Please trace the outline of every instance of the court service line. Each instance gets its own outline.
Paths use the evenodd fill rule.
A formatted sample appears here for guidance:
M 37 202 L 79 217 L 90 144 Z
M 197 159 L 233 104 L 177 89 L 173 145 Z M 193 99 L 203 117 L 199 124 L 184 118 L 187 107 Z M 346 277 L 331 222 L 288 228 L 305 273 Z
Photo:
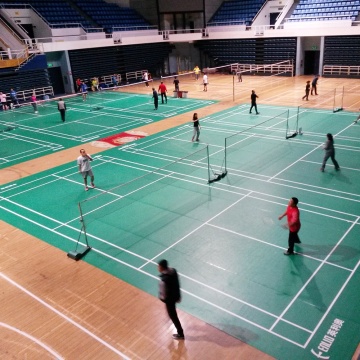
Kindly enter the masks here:
M 124 265 L 149 276 L 158 279 L 153 275 L 146 272 L 140 268 L 131 265 L 125 262 L 103 252 L 93 247 L 92 246 L 92 250 L 101 254 L 104 256 L 109 258 Z M 52 231 L 65 238 L 71 241 L 76 243 L 77 241 L 63 234 L 53 230 L 49 228 L 44 225 L 23 216 L 8 209 L 4 208 L 0 206 L 4 210 L 9 212 L 32 223 L 36 224 L 45 229 Z M 266 328 L 236 314 L 233 315 L 257 327 L 273 334 L 274 335 L 294 344 L 301 347 L 302 345 L 297 343 Z M 182 290 L 190 295 L 210 304 L 213 306 L 231 314 L 233 314 L 226 309 L 222 308 L 217 305 L 212 303 L 189 292 L 185 290 Z M 149 264 L 152 260 L 147 259 Z M 86 244 L 80 243 L 84 246 Z M 137 256 L 140 257 L 140 255 Z M 282 320 L 285 321 L 285 319 Z
M 268 181 L 270 181 L 275 178 L 282 173 L 303 159 L 310 154 L 318 149 L 322 146 L 322 144 L 316 147 L 312 150 L 306 154 L 301 157 L 297 160 L 270 178 Z M 342 130 L 338 132 L 338 133 L 334 135 L 335 137 L 339 134 L 346 130 L 354 124 L 350 124 Z
M 320 320 L 317 325 L 314 329 L 312 333 L 308 339 L 305 344 L 305 347 L 308 347 L 307 346 L 325 319 L 328 314 L 347 285 L 357 270 L 360 264 L 360 261 L 359 261 L 354 268 L 351 273 L 348 277 L 339 291 L 331 303 L 321 319 Z
M 228 310 L 207 300 L 187 290 L 182 288 L 181 290 L 185 293 L 203 302 L 208 304 L 213 307 L 218 309 L 223 312 L 230 314 L 230 315 L 250 324 L 254 326 L 272 334 L 286 341 L 294 344 L 300 347 L 304 346 L 276 333 L 271 331 L 265 327 Z M 145 271 L 142 269 L 129 264 L 99 250 L 95 248 L 91 249 L 103 256 L 120 263 L 132 269 L 150 277 L 151 278 L 159 281 L 158 277 L 150 273 Z M 296 327 L 302 328 L 299 326 L 290 322 L 291 321 L 282 320 Z M 188 279 L 196 282 L 201 283 L 190 277 L 187 277 Z M 153 260 L 150 264 L 157 265 Z M 303 329 L 305 331 L 310 332 L 309 330 Z M 180 273 L 181 277 L 185 275 Z M 225 293 L 227 296 L 231 296 Z M 241 302 L 238 298 L 237 300 Z M 261 310 L 264 312 L 266 310 Z M 212 287 L 206 286 L 210 288 Z
M 356 168 L 353 168 L 341 166 L 341 170 L 344 169 L 350 170 L 353 171 L 360 171 L 360 169 Z M 319 164 L 320 163 L 312 161 L 306 160 L 301 160 L 301 162 L 303 162 L 315 164 Z M 359 196 L 360 196 L 359 194 L 354 194 L 352 195 Z M 350 194 L 352 193 L 348 193 L 346 192 L 344 193 Z M 335 189 L 334 191 L 336 191 Z
M 8 139 L 14 139 L 20 141 L 25 142 L 36 145 L 40 147 L 46 147 L 51 149 L 55 148 L 56 149 L 63 147 L 63 145 L 49 142 L 22 135 L 16 134 L 6 134 L 5 136 L 4 132 L 2 136 Z
M 238 192 L 224 189 L 220 187 L 228 187 L 233 188 L 238 190 L 242 190 L 245 192 L 252 191 L 253 193 L 278 199 L 284 200 L 283 198 L 269 194 L 249 189 L 227 184 L 220 183 L 216 188 L 220 191 L 225 191 L 230 193 L 239 194 Z M 136 163 L 132 161 L 114 158 L 114 160 L 121 161 L 127 163 L 133 164 L 133 166 L 126 164 L 127 165 L 114 161 L 107 161 L 116 165 L 123 166 L 134 169 L 151 173 L 153 171 L 145 169 L 145 167 L 149 167 L 156 170 L 158 168 L 142 164 Z M 311 204 L 305 203 L 305 205 L 327 211 L 349 216 L 354 217 L 358 214 L 352 214 Z M 305 211 L 319 215 L 338 220 L 348 222 L 353 222 L 350 220 L 344 219 L 336 216 L 324 214 L 313 210 L 303 209 Z M 279 205 L 284 205 L 277 202 L 272 201 L 260 198 L 253 196 L 249 197 Z M 181 178 L 171 177 L 173 178 L 185 181 L 194 183 L 198 185 L 205 186 L 204 184 L 195 182 Z M 329 194 L 313 191 L 306 189 L 300 189 L 309 192 L 313 192 L 327 196 L 333 196 Z M 186 174 L 185 175 L 195 179 L 204 180 L 201 178 L 197 177 Z M 273 182 L 274 184 L 282 186 L 291 186 L 289 185 L 279 184 Z M 337 196 L 338 197 L 344 199 L 359 202 L 356 200 L 354 200 Z M 250 178 L 256 180 L 263 181 L 262 179 Z M 142 168 L 134 166 L 135 164 L 143 167 Z M 188 163 L 182 162 L 182 164 L 189 165 Z M 178 173 L 178 174 L 183 175 L 185 174 Z
M 178 240 L 170 246 L 166 248 L 162 251 L 156 255 L 147 262 L 139 267 L 139 269 L 140 269 L 145 266 L 150 262 L 152 262 L 161 255 L 185 239 L 189 236 L 197 231 L 207 224 L 207 223 L 211 221 L 229 209 L 234 206 L 247 197 L 251 194 L 251 190 L 250 192 L 244 195 L 243 195 L 237 200 L 206 221 L 199 226 L 194 229 L 189 233 L 183 237 Z
M 360 201 L 353 198 L 347 198 L 347 197 L 334 194 L 330 192 L 344 194 L 348 195 L 352 197 L 359 197 L 360 195 L 353 193 L 346 192 L 317 186 L 289 180 L 278 178 L 277 181 L 272 181 L 271 183 L 281 186 L 294 188 L 300 190 L 307 192 L 319 194 L 321 195 L 334 197 L 355 202 L 359 202 Z M 125 149 L 124 151 L 136 153 L 140 154 L 140 152 L 146 153 L 140 155 L 142 155 L 163 160 L 171 161 L 165 158 L 163 154 L 137 148 L 137 149 L 130 148 L 132 149 Z M 235 174 L 239 170 L 228 168 L 233 170 L 235 175 L 241 177 L 263 182 L 267 182 L 269 180 L 254 177 L 250 176 L 245 176 L 241 174 Z M 338 213 L 353 216 L 358 216 L 356 215 L 347 213 L 314 205 L 309 204 L 307 205 L 316 207 Z M 222 184 L 221 182 L 220 186 L 229 186 L 241 189 L 245 191 L 251 191 L 251 189 L 242 188 L 232 185 Z M 314 190 L 298 187 L 293 186 L 292 184 L 300 185 L 318 189 L 323 191 Z M 121 159 L 114 159 L 135 164 L 140 164 L 135 162 Z M 254 190 L 254 193 L 263 194 L 261 195 L 273 196 L 270 194 L 262 193 Z M 248 172 L 242 171 L 240 172 L 247 173 L 253 175 L 255 174 Z M 278 181 L 283 181 L 291 184 L 289 184 L 277 182 Z M 260 174 L 256 174 L 257 176 L 268 177 Z M 183 164 L 190 165 L 184 162 L 181 162 Z M 330 193 L 323 192 L 328 190 Z M 156 156 L 150 155 L 152 154 L 158 155 Z M 144 166 L 143 164 L 140 165 Z
M 92 248 L 93 250 L 102 254 L 114 260 L 134 269 L 152 277 L 157 278 L 141 269 L 144 265 L 155 262 L 145 258 L 142 259 L 147 261 L 145 264 L 138 268 L 131 265 L 125 262 L 104 253 L 99 250 Z M 220 307 L 185 290 L 183 290 L 190 295 L 198 298 L 205 302 L 207 302 L 213 306 L 218 308 L 235 316 L 251 324 L 264 330 L 269 331 L 269 330 L 249 320 L 227 310 Z M 7 209 L 5 210 L 23 218 L 27 219 L 29 221 L 39 225 L 44 228 L 50 230 L 48 231 L 53 231 L 53 230 L 43 225 L 31 220 L 24 217 Z M 74 242 L 76 241 L 63 234 L 54 231 L 63 237 L 67 238 Z M 283 338 L 288 341 L 293 342 L 293 341 L 284 337 Z M 115 245 L 102 240 L 106 243 L 113 245 Z M 274 333 L 276 336 L 283 337 L 275 333 Z M 294 344 L 299 346 L 301 345 L 294 342 Z M 237 202 L 241 201 L 243 199 L 239 199 Z M 188 277 L 190 280 L 195 280 L 189 277 Z M 259 310 L 265 312 L 265 311 L 259 308 Z M 88 234 L 88 236 L 95 237 L 89 234 Z M 298 325 L 294 324 L 294 326 L 299 327 Z M 136 256 L 141 257 L 140 254 Z M 203 223 L 199 228 L 204 225 Z M 238 301 L 242 302 L 239 298 Z M 243 198 L 247 196 L 246 194 Z M 217 217 L 220 213 L 216 215 Z M 174 243 L 171 247 L 175 245 Z M 0 276 L 2 276 L 1 272 Z M 303 330 L 307 331 L 306 329 Z
M 316 275 L 322 268 L 323 266 L 327 261 L 327 260 L 337 248 L 352 229 L 355 226 L 359 219 L 359 216 L 351 225 L 337 243 L 321 263 L 315 270 L 309 278 L 304 284 L 291 301 L 283 311 L 278 318 L 273 324 L 270 329 L 273 330 L 274 328 L 287 312 L 293 304 L 305 289 L 307 286 Z M 336 296 L 334 300 L 335 300 L 341 295 L 340 290 L 337 296 Z M 351 277 L 354 273 L 355 272 L 351 272 L 349 276 Z M 344 285 L 340 288 L 341 292 L 344 288 Z M 335 303 L 333 300 L 332 305 Z M 357 268 L 359 264 L 359 262 L 356 267 Z M 329 305 L 328 311 L 330 307 Z
M 21 330 L 2 322 L 0 322 L 0 326 L 17 333 L 24 337 L 25 337 L 37 344 L 55 357 L 56 360 L 64 360 L 64 358 L 56 352 L 52 348 L 48 346 L 40 340 L 29 334 Z M 1 277 L 1 272 L 0 275 Z
M 120 356 L 124 359 L 130 360 L 130 358 L 120 351 L 99 337 L 81 325 L 46 302 L 36 295 L 4 274 L 0 272 L 0 276 L 5 280 L 33 299 L 65 320 L 85 333 L 119 356 Z
M 227 232 L 231 233 L 240 237 L 243 237 L 253 241 L 259 242 L 282 250 L 286 250 L 287 248 L 288 247 L 285 248 L 275 244 L 262 240 L 256 238 L 248 235 L 231 230 L 223 227 L 208 223 L 208 226 L 216 228 L 225 232 Z M 306 255 L 306 253 L 299 252 L 295 252 L 299 255 L 319 262 L 322 262 L 323 260 L 312 256 Z M 353 270 L 330 262 L 326 262 L 327 265 L 333 266 L 349 272 Z

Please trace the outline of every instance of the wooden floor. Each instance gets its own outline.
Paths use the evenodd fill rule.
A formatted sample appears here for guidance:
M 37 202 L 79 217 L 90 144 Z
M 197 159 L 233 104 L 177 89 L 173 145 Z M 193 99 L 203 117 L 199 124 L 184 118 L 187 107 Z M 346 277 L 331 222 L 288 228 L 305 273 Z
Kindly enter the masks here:
M 82 261 L 75 262 L 67 257 L 65 253 L 5 223 L 0 221 L 0 281 L 1 287 L 0 310 L 0 359 L 116 359 L 120 357 L 135 359 L 271 359 L 271 357 L 193 317 L 183 312 L 178 311 L 186 333 L 186 341 L 172 341 L 173 326 L 167 317 L 163 304 L 159 300 L 108 274 Z M 259 96 L 258 107 L 261 113 L 261 104 L 296 106 L 303 105 L 316 108 L 332 108 L 334 89 L 345 87 L 344 108 L 356 112 L 360 106 L 360 80 L 328 79 L 319 79 L 318 96 L 311 96 L 309 102 L 301 101 L 307 77 L 283 78 L 245 77 L 243 83 L 235 83 L 234 90 L 232 76 L 221 76 L 209 75 L 208 92 L 203 92 L 200 81 L 179 78 L 181 88 L 189 91 L 189 97 L 204 99 L 216 99 L 220 102 L 197 111 L 200 118 L 244 102 L 249 103 L 250 92 L 253 88 Z M 0 183 L 3 184 L 72 161 L 78 156 L 80 146 L 0 170 Z M 137 129 L 152 134 L 190 121 L 193 113 L 188 113 Z M 131 88 L 131 91 L 152 95 L 150 89 L 141 85 Z M 83 146 L 92 154 L 105 150 L 88 144 Z M 168 89 L 172 88 L 172 83 L 167 81 Z

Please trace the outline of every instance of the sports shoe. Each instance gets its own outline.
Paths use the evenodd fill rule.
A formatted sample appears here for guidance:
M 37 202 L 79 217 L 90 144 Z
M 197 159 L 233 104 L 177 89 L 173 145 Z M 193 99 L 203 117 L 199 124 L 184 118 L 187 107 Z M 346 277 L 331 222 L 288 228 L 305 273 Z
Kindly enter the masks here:
M 173 339 L 180 340 L 184 340 L 185 339 L 184 335 L 174 334 L 172 335 Z
M 90 190 L 89 189 L 86 185 L 85 190 L 86 191 Z
M 284 255 L 294 255 L 294 252 L 291 252 L 288 251 L 284 252 Z
M 91 183 L 91 187 L 94 188 L 95 188 L 95 184 L 93 183 Z
M 324 169 L 322 168 L 319 169 L 321 170 L 319 171 L 324 172 Z

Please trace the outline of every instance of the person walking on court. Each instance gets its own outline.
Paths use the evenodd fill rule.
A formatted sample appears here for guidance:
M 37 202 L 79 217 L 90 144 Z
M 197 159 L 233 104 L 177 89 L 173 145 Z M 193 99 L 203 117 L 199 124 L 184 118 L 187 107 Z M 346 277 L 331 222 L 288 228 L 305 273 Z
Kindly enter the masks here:
M 165 303 L 167 312 L 175 327 L 176 327 L 177 333 L 172 335 L 173 338 L 177 340 L 185 340 L 184 332 L 178 317 L 176 309 L 176 303 L 179 303 L 181 300 L 181 296 L 179 280 L 178 275 L 176 269 L 169 267 L 167 260 L 163 259 L 158 262 L 158 270 L 160 274 L 159 291 L 159 299 Z
M 153 94 L 152 98 L 154 99 L 154 110 L 157 110 L 158 108 L 158 94 L 156 90 L 154 89 L 156 88 L 152 88 Z
M 194 71 L 195 76 L 195 80 L 198 80 L 199 79 L 200 69 L 197 65 L 196 65 L 193 71 Z
M 199 141 L 200 131 L 200 127 L 201 129 L 198 118 L 198 114 L 194 112 L 192 121 L 193 123 L 193 130 L 192 143 L 194 140 L 198 142 Z
M 251 114 L 252 112 L 253 107 L 255 107 L 256 114 L 260 114 L 259 113 L 257 109 L 257 105 L 256 100 L 258 97 L 254 90 L 252 90 L 251 97 L 251 105 L 249 113 Z
M 287 216 L 287 226 L 289 230 L 288 245 L 288 250 L 283 255 L 294 255 L 294 244 L 297 243 L 301 243 L 301 242 L 298 236 L 299 231 L 301 226 L 300 219 L 300 214 L 299 210 L 297 206 L 298 200 L 296 197 L 292 197 L 289 201 L 286 211 L 281 215 L 277 218 L 280 220 L 285 216 Z
M 0 93 L 0 100 L 2 108 L 3 111 L 8 110 L 7 99 L 6 94 L 5 94 L 1 92 Z
M 86 101 L 88 90 L 88 88 L 84 81 L 82 81 L 80 88 L 80 90 L 82 94 L 83 101 Z
M 39 114 L 38 113 L 37 101 L 36 96 L 34 92 L 30 98 L 31 104 L 33 106 L 34 112 L 35 114 Z
M 158 92 L 160 92 L 162 103 L 163 105 L 164 103 L 164 97 L 165 99 L 166 104 L 167 102 L 167 90 L 166 86 L 162 81 L 160 85 L 159 84 Z
M 13 107 L 17 106 L 18 107 L 20 106 L 19 103 L 17 96 L 17 95 L 16 91 L 12 88 L 10 90 L 10 96 L 11 102 L 13 105 Z
M 324 172 L 326 163 L 329 158 L 330 157 L 335 167 L 336 172 L 337 171 L 341 170 L 340 169 L 339 165 L 335 158 L 335 153 L 334 142 L 333 137 L 331 133 L 329 133 L 325 136 L 327 136 L 327 140 L 323 148 L 325 150 L 325 154 L 323 160 L 322 165 L 320 169 L 321 172 Z
M 308 102 L 308 99 L 310 91 L 310 81 L 309 79 L 306 83 L 305 94 L 302 98 L 302 100 L 306 99 Z
M 60 98 L 58 102 L 58 110 L 60 113 L 62 122 L 66 122 L 65 121 L 66 105 L 62 98 Z
M 203 76 L 203 83 L 204 87 L 203 91 L 207 92 L 208 78 L 207 74 L 205 73 Z
M 312 81 L 311 86 L 312 84 L 311 89 L 311 94 L 312 96 L 314 91 L 315 95 L 318 95 L 317 90 L 317 85 L 319 77 L 319 75 L 315 75 Z
M 91 184 L 92 188 L 95 188 L 94 179 L 94 177 L 90 163 L 94 159 L 83 149 L 81 149 L 80 152 L 81 155 L 77 158 L 77 162 L 79 171 L 81 174 L 83 178 L 85 187 L 85 191 L 88 191 L 88 188 L 87 177 L 90 176 Z
M 148 83 L 149 79 L 149 75 L 147 71 L 146 70 L 143 74 L 143 79 L 145 82 L 146 87 L 149 87 L 149 81 Z
M 180 81 L 178 79 L 176 75 L 174 78 L 174 79 L 173 83 L 175 87 L 175 91 L 179 91 L 179 85 Z

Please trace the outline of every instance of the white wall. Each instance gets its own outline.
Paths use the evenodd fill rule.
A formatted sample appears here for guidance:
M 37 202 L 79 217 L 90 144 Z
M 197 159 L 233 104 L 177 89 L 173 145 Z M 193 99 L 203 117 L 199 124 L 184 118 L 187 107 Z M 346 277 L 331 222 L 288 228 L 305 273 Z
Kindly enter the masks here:
M 284 6 L 285 8 L 286 0 L 272 0 L 267 2 L 262 10 L 256 18 L 252 24 L 253 26 L 266 25 L 270 25 L 270 13 L 279 13 L 283 10 Z
M 40 17 L 31 9 L 6 9 L 6 11 L 11 18 L 15 21 L 19 21 L 19 23 L 29 24 L 33 24 L 34 36 L 37 38 L 42 38 L 51 37 L 51 30 L 45 21 Z

